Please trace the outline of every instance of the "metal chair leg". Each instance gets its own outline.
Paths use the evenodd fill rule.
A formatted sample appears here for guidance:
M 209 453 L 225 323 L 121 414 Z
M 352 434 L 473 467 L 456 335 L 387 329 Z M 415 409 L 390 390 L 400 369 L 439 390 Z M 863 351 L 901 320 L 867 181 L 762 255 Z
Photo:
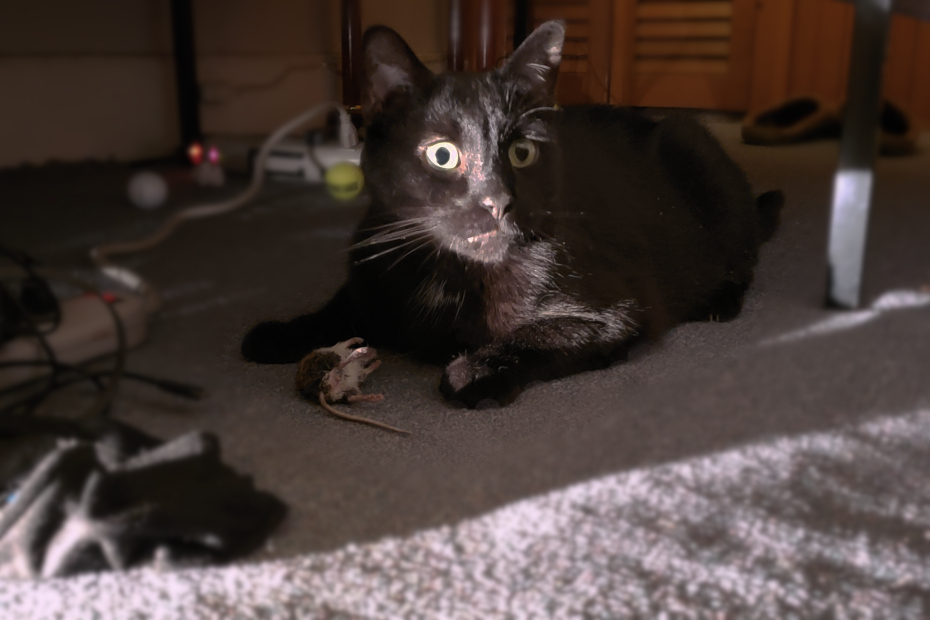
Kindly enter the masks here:
M 878 126 L 881 97 L 882 71 L 886 52 L 892 0 L 856 0 L 856 9 L 852 52 L 841 143 L 839 168 L 834 180 L 828 255 L 829 268 L 828 305 L 854 309 L 859 303 L 869 212 L 873 190 L 873 171 L 878 142 Z

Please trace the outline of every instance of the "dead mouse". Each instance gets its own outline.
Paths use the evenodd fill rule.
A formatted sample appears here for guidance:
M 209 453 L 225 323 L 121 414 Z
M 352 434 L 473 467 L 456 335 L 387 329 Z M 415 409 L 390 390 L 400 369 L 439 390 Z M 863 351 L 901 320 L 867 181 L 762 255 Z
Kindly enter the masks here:
M 299 392 L 308 399 L 317 398 L 323 408 L 333 415 L 345 419 L 368 424 L 405 434 L 410 432 L 374 420 L 345 413 L 337 410 L 330 404 L 340 402 L 352 403 L 364 401 L 375 402 L 383 399 L 383 394 L 362 394 L 360 385 L 381 363 L 374 348 L 361 346 L 363 339 L 356 337 L 327 348 L 316 349 L 302 359 L 299 365 L 296 377 L 296 385 Z

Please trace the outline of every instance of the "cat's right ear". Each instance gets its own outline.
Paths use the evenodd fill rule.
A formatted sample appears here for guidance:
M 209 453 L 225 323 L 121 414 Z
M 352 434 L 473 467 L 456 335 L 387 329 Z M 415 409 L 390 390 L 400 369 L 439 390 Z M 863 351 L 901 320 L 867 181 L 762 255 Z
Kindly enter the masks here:
M 501 70 L 503 74 L 510 82 L 515 84 L 518 90 L 529 96 L 529 102 L 538 105 L 552 105 L 555 100 L 555 90 L 565 37 L 565 23 L 559 20 L 554 20 L 545 23 L 531 33 L 511 56 Z
M 364 61 L 364 75 L 362 85 L 362 105 L 364 118 L 369 119 L 380 110 L 387 97 L 396 90 L 406 88 L 424 90 L 432 81 L 434 77 L 431 71 L 422 64 L 402 38 L 393 30 L 384 26 L 372 26 L 366 31 L 363 39 Z

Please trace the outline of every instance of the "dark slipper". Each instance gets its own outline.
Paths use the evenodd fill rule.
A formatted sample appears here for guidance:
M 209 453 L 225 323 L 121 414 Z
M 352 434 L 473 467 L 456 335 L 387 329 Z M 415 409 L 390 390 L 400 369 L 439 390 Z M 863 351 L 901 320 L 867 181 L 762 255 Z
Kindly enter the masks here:
M 814 96 L 803 96 L 789 99 L 775 106 L 747 115 L 742 124 L 742 139 L 748 144 L 770 145 L 783 144 L 821 138 L 838 136 L 840 132 L 840 119 L 836 107 Z
M 911 154 L 915 151 L 918 137 L 918 128 L 912 116 L 902 107 L 884 98 L 880 110 L 880 137 L 879 144 L 880 152 L 884 155 L 898 156 Z
M 912 115 L 902 106 L 883 97 L 879 113 L 879 150 L 882 155 L 897 156 L 912 154 L 916 150 L 916 146 L 919 135 L 919 129 Z M 838 108 L 838 114 L 841 119 L 844 115 L 845 103 Z

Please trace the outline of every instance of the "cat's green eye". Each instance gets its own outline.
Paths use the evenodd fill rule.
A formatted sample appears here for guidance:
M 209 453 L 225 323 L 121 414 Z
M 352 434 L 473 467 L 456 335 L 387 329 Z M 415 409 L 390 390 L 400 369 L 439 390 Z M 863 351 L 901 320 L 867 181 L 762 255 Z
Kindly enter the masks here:
M 515 140 L 510 146 L 508 153 L 511 164 L 517 168 L 522 168 L 531 165 L 536 159 L 538 154 L 538 150 L 535 143 L 530 140 L 525 138 Z
M 428 146 L 425 152 L 428 163 L 435 168 L 442 170 L 453 170 L 460 164 L 460 155 L 457 147 L 452 142 L 438 142 Z

